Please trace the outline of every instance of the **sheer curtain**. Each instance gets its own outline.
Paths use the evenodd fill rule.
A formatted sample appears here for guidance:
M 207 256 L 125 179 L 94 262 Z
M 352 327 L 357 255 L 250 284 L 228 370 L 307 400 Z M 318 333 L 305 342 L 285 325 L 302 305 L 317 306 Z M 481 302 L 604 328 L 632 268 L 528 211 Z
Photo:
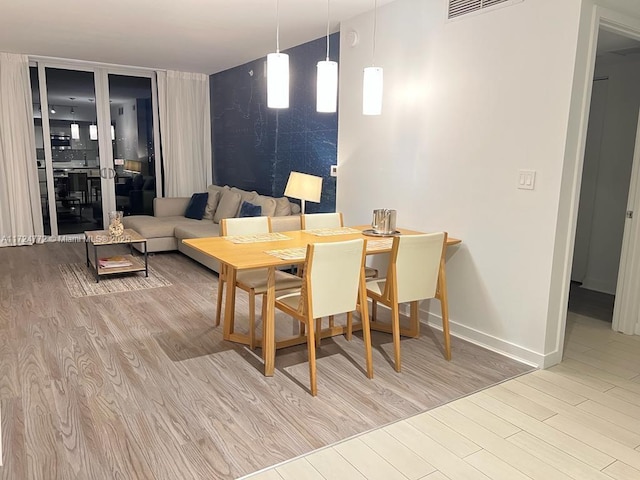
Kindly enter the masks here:
M 189 196 L 196 192 L 204 192 L 212 179 L 211 130 L 209 89 L 209 77 L 204 74 L 169 71 L 157 71 L 162 154 L 164 171 L 165 196 Z
M 42 215 L 37 171 L 32 100 L 29 73 L 29 64 L 27 56 L 0 52 L 0 246 L 30 245 L 37 241 L 43 241 Z

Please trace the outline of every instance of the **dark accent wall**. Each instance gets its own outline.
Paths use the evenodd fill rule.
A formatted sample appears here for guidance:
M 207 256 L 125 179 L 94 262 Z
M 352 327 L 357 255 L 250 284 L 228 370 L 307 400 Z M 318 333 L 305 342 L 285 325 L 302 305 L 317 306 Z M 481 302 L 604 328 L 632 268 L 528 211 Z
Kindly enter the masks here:
M 335 195 L 336 179 L 330 176 L 330 166 L 337 164 L 337 113 L 317 113 L 315 109 L 316 101 L 316 63 L 326 58 L 326 39 L 322 38 L 284 51 L 290 56 L 290 107 L 286 109 L 268 109 L 266 105 L 266 58 L 262 58 L 210 76 L 214 183 L 221 185 L 226 184 L 247 190 L 255 190 L 261 194 L 279 197 L 283 195 L 290 171 L 294 170 L 323 177 L 323 185 L 321 203 L 306 202 L 307 213 L 335 211 Z M 337 33 L 330 36 L 331 60 L 338 61 L 339 37 Z

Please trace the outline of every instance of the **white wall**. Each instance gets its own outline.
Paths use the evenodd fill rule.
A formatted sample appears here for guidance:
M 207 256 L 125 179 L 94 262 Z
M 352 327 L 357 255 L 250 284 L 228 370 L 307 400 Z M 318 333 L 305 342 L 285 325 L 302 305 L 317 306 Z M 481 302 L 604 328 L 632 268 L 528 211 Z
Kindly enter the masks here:
M 579 25 L 581 0 L 534 0 L 445 23 L 446 0 L 398 0 L 379 9 L 378 20 L 376 63 L 385 69 L 384 113 L 379 117 L 365 117 L 361 115 L 362 68 L 371 62 L 372 13 L 342 23 L 341 30 L 340 89 L 337 204 L 349 224 L 368 223 L 373 208 L 385 207 L 398 209 L 398 225 L 425 231 L 445 230 L 464 242 L 449 251 L 447 265 L 452 331 L 537 364 L 544 364 L 556 225 Z M 517 190 L 518 169 L 537 170 L 535 191 Z M 358 31 L 360 43 L 352 48 L 348 43 L 350 30 Z M 422 306 L 437 314 L 440 308 L 435 301 Z
M 574 268 L 584 269 L 583 287 L 615 295 L 629 189 L 640 98 L 640 62 L 609 65 L 596 64 L 596 77 L 607 77 L 608 88 L 604 89 L 605 109 L 601 112 L 592 104 L 590 115 L 589 134 L 595 134 L 595 142 L 587 139 L 574 258 Z M 602 113 L 601 135 L 592 130 L 591 119 Z M 583 260 L 584 265 L 576 265 L 577 254 L 586 243 L 589 252 Z M 589 222 L 591 227 L 589 232 L 581 228 L 583 222 Z M 596 100 L 600 90 L 594 87 L 592 98 Z M 590 215 L 584 210 L 593 205 Z M 595 185 L 593 190 L 584 187 Z M 572 279 L 576 279 L 572 272 Z

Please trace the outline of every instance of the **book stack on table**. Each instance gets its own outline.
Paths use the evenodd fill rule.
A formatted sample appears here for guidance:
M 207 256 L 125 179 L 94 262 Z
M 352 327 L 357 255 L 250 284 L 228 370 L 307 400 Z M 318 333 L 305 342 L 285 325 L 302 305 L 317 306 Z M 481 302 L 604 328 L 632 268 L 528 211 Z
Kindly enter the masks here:
M 120 256 L 113 256 L 109 257 L 101 258 L 98 261 L 100 268 L 118 268 L 132 266 L 133 264 L 131 261 L 124 257 Z

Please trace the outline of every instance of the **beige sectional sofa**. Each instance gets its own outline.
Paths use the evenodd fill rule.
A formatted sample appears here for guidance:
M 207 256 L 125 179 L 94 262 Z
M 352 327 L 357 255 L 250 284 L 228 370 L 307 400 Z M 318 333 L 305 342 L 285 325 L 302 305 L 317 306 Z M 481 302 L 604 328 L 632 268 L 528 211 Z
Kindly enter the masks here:
M 157 252 L 178 250 L 193 259 L 219 273 L 219 262 L 182 243 L 182 239 L 220 236 L 220 219 L 238 216 L 242 202 L 248 202 L 254 205 L 261 205 L 263 215 L 272 217 L 272 225 L 273 231 L 297 230 L 301 228 L 299 212 L 301 208 L 284 197 L 277 199 L 226 186 L 222 187 L 212 185 L 207 188 L 209 194 L 205 215 L 202 220 L 186 218 L 185 213 L 191 197 L 154 198 L 154 215 L 137 215 L 124 217 L 123 222 L 125 228 L 132 228 L 147 239 L 148 252 Z

